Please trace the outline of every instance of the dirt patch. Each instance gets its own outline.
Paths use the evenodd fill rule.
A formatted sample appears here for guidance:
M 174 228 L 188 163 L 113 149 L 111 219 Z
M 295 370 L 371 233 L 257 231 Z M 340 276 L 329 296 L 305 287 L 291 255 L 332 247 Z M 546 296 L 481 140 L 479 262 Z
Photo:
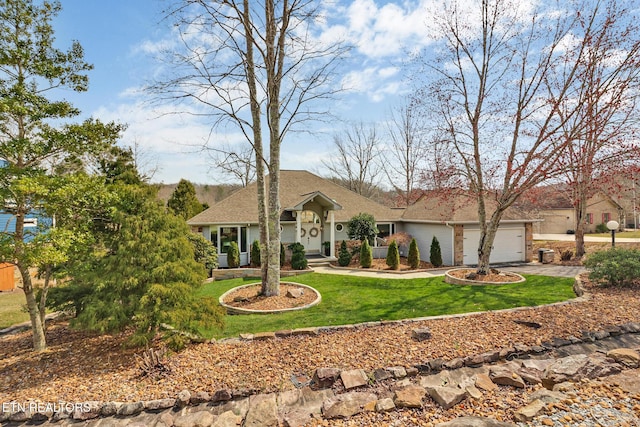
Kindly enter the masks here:
M 280 294 L 277 296 L 267 297 L 261 294 L 261 285 L 257 284 L 253 286 L 241 287 L 230 293 L 225 297 L 224 302 L 229 306 L 246 309 L 257 310 L 280 310 L 301 307 L 312 303 L 317 297 L 317 293 L 312 291 L 308 288 L 289 283 L 280 283 Z M 298 293 L 299 296 L 295 297 L 286 296 L 289 290 L 293 293 Z

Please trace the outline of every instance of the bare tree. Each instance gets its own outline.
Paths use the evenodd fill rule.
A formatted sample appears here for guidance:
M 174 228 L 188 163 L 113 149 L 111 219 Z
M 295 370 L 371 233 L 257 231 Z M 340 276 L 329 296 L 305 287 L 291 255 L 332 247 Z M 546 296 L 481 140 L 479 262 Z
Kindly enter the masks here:
M 638 112 L 640 66 L 640 40 L 636 37 L 640 29 L 634 20 L 627 19 L 634 14 L 629 8 L 620 7 L 616 1 L 609 1 L 606 6 L 606 12 L 596 17 L 600 31 L 584 41 L 586 49 L 578 70 L 576 82 L 578 98 L 569 105 L 562 105 L 561 113 L 571 110 L 576 103 L 582 106 L 578 114 L 565 113 L 571 117 L 565 125 L 565 136 L 568 140 L 565 163 L 567 167 L 566 179 L 575 208 L 575 228 L 576 258 L 585 255 L 584 238 L 588 200 L 599 191 L 610 190 L 616 185 L 617 171 L 629 162 L 637 164 L 640 159 L 640 147 L 635 139 L 639 129 L 637 116 Z
M 226 146 L 219 148 L 209 148 L 210 157 L 213 163 L 212 171 L 220 172 L 231 177 L 233 181 L 237 183 L 239 181 L 242 187 L 245 187 L 256 180 L 256 175 L 255 158 L 253 148 L 249 145 L 243 145 L 239 147 Z
M 323 164 L 328 171 L 348 188 L 357 193 L 369 197 L 376 189 L 382 178 L 383 173 L 379 157 L 380 151 L 380 137 L 376 126 L 360 122 L 349 125 L 342 133 L 334 135 L 333 142 L 335 151 L 328 160 L 323 160 Z
M 540 183 L 563 172 L 567 140 L 564 130 L 566 124 L 581 111 L 582 105 L 572 101 L 578 97 L 576 86 L 580 67 L 588 50 L 587 41 L 603 30 L 598 18 L 604 12 L 600 0 L 584 1 L 578 5 L 566 4 L 571 10 L 548 12 L 543 4 L 536 6 L 512 0 L 477 0 L 470 2 L 451 2 L 437 22 L 443 39 L 434 44 L 433 50 L 437 57 L 436 63 L 425 63 L 431 77 L 425 92 L 430 106 L 437 109 L 441 130 L 447 134 L 449 148 L 477 201 L 479 222 L 481 230 L 478 246 L 478 274 L 487 274 L 493 241 L 504 212 L 528 190 Z M 489 209 L 485 201 L 494 198 L 495 208 Z M 563 114 L 559 114 L 560 106 L 571 106 Z
M 280 148 L 285 135 L 302 122 L 323 116 L 324 110 L 315 110 L 312 106 L 314 102 L 332 96 L 338 90 L 330 83 L 333 70 L 344 49 L 339 43 L 327 44 L 313 38 L 314 28 L 320 13 L 320 4 L 310 0 L 267 0 L 260 2 L 245 0 L 179 0 L 167 15 L 173 21 L 180 37 L 181 46 L 166 53 L 172 64 L 171 75 L 151 88 L 163 98 L 200 107 L 195 113 L 213 118 L 212 127 L 232 126 L 238 129 L 252 147 L 255 158 L 259 213 L 262 281 L 262 293 L 267 296 L 278 295 L 280 279 Z M 263 143 L 263 132 L 270 143 L 266 150 Z
M 421 168 L 423 167 L 428 154 L 426 141 L 427 133 L 424 127 L 424 121 L 419 109 L 412 100 L 407 99 L 404 104 L 392 110 L 390 120 L 387 124 L 390 144 L 386 152 L 385 160 L 382 165 L 386 175 L 394 189 L 402 198 L 404 205 L 408 206 L 417 199 L 414 189 L 421 175 Z

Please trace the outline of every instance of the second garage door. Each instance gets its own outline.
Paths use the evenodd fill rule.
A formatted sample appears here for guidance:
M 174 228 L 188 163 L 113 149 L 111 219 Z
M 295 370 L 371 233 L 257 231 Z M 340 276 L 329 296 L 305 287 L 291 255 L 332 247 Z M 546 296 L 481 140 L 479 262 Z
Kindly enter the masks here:
M 517 262 L 525 260 L 525 232 L 524 228 L 504 228 L 497 231 L 492 250 L 490 260 L 491 263 Z M 465 265 L 473 265 L 477 264 L 477 252 L 480 235 L 480 230 L 464 229 L 464 242 L 463 253 Z

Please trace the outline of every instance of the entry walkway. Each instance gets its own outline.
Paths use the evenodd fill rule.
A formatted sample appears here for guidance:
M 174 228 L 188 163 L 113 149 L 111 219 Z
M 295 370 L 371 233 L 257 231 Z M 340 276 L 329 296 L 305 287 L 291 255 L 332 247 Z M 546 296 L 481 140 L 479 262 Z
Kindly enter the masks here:
M 454 267 L 443 268 L 424 271 L 402 273 L 396 272 L 356 269 L 349 269 L 335 268 L 327 266 L 312 267 L 315 272 L 325 274 L 332 274 L 361 277 L 381 278 L 388 279 L 405 279 L 426 278 L 444 275 L 446 271 Z M 558 277 L 573 277 L 586 271 L 585 267 L 579 266 L 568 266 L 548 264 L 541 264 L 536 262 L 534 263 L 523 264 L 497 265 L 492 267 L 508 271 L 524 274 L 531 274 Z

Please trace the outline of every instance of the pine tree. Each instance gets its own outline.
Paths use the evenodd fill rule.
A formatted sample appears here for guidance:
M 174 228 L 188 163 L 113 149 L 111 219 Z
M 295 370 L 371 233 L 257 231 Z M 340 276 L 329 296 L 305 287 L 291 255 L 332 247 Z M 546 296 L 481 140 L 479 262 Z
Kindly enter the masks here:
M 21 275 L 27 310 L 30 316 L 34 351 L 46 350 L 44 308 L 47 292 L 32 281 L 30 269 L 44 267 L 48 272 L 52 266 L 59 265 L 90 239 L 79 238 L 77 229 L 62 229 L 39 234 L 40 239 L 33 239 L 30 230 L 24 228 L 24 219 L 36 212 L 61 219 L 73 212 L 78 226 L 85 224 L 84 210 L 92 207 L 79 206 L 81 201 L 93 198 L 93 193 L 78 193 L 80 200 L 67 199 L 64 205 L 55 206 L 48 200 L 51 194 L 58 192 L 71 180 L 77 178 L 50 166 L 72 158 L 76 160 L 92 158 L 115 144 L 122 127 L 89 119 L 79 123 L 72 122 L 81 112 L 65 99 L 70 92 L 84 92 L 88 90 L 88 73 L 93 67 L 84 60 L 84 49 L 75 40 L 67 50 L 59 50 L 52 24 L 62 8 L 59 1 L 3 0 L 0 4 L 0 156 L 2 163 L 0 171 L 0 211 L 15 218 L 13 231 L 7 230 L 4 225 L 0 247 L 0 260 L 14 264 Z M 74 175 L 82 175 L 82 168 L 74 170 Z M 74 189 L 69 187 L 69 194 L 74 193 Z
M 260 267 L 261 265 L 260 250 L 260 246 L 259 241 L 256 240 L 252 242 L 250 258 L 251 256 L 250 262 L 251 266 L 255 268 L 256 267 Z
M 370 268 L 373 263 L 373 256 L 371 246 L 366 238 L 362 243 L 360 251 L 360 264 L 362 268 Z
M 200 213 L 204 208 L 202 203 L 197 200 L 195 188 L 191 182 L 182 178 L 172 193 L 167 202 L 167 206 L 170 212 L 186 220 Z
M 341 243 L 338 258 L 338 264 L 341 266 L 345 267 L 349 265 L 351 261 L 352 257 L 351 253 L 348 251 L 346 242 L 343 240 Z
M 440 245 L 438 240 L 434 235 L 433 237 L 430 249 L 430 260 L 431 264 L 435 267 L 439 267 L 443 265 Z
M 195 260 L 194 248 L 188 238 L 190 231 L 184 221 L 166 212 L 165 208 L 156 200 L 156 191 L 149 186 L 126 186 L 120 190 L 122 203 L 119 210 L 110 218 L 112 225 L 101 236 L 102 243 L 97 246 L 91 258 L 75 265 L 71 270 L 72 276 L 68 284 L 59 288 L 69 290 L 90 286 L 90 290 L 75 306 L 80 308 L 72 322 L 74 326 L 103 333 L 132 329 L 131 343 L 135 345 L 148 345 L 157 333 L 162 331 L 173 348 L 183 346 L 186 338 L 176 330 L 198 335 L 201 327 L 222 326 L 223 314 L 214 298 L 199 297 L 196 292 L 203 284 L 206 274 L 204 266 Z M 163 324 L 173 326 L 174 330 L 163 330 Z M 89 260 L 90 266 L 84 265 Z
M 231 242 L 227 251 L 227 266 L 230 268 L 238 268 L 240 265 L 240 254 L 237 242 Z
M 420 254 L 416 239 L 414 237 L 410 243 L 408 255 L 408 263 L 411 269 L 417 269 L 420 265 Z
M 400 265 L 400 257 L 397 244 L 393 239 L 388 248 L 386 260 L 386 264 L 393 270 L 398 270 Z

